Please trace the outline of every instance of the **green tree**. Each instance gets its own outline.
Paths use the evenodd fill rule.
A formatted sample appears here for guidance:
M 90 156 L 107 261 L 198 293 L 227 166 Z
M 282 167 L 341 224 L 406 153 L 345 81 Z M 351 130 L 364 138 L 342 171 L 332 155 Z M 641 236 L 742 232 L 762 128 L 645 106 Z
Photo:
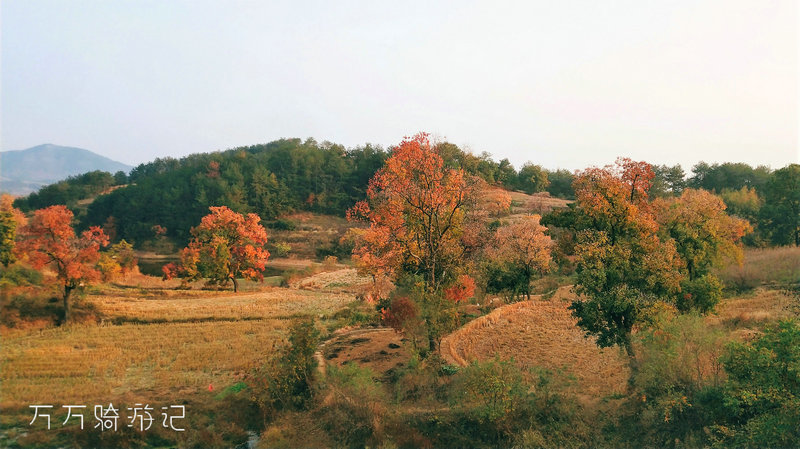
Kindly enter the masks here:
M 761 216 L 764 221 L 764 226 L 769 234 L 772 241 L 778 245 L 793 244 L 800 247 L 800 164 L 792 164 L 774 172 L 766 186 L 765 203 L 761 210 Z
M 597 337 L 597 343 L 602 347 L 618 345 L 624 348 L 630 357 L 635 356 L 631 340 L 633 327 L 645 323 L 654 305 L 671 297 L 679 288 L 680 276 L 677 272 L 680 263 L 672 241 L 662 241 L 657 234 L 658 227 L 646 194 L 654 175 L 649 164 L 620 158 L 614 166 L 587 169 L 577 176 L 574 184 L 579 212 L 582 217 L 578 221 L 590 226 L 578 233 L 576 290 L 587 299 L 574 301 L 570 307 L 578 320 L 578 325 L 589 334 Z
M 575 193 L 572 184 L 574 180 L 574 176 L 573 173 L 565 169 L 559 169 L 554 171 L 547 171 L 547 176 L 548 182 L 547 191 L 553 196 L 568 199 L 575 199 Z
M 681 311 L 692 309 L 705 313 L 709 311 L 715 306 L 722 294 L 722 286 L 718 279 L 710 272 L 711 268 L 729 261 L 741 263 L 743 255 L 740 243 L 743 236 L 752 231 L 750 224 L 745 220 L 730 216 L 725 211 L 726 207 L 721 198 L 704 190 L 687 189 L 677 198 L 658 199 L 654 204 L 662 238 L 674 241 L 686 275 L 682 283 L 682 290 L 676 304 Z
M 516 187 L 526 193 L 530 194 L 542 191 L 549 185 L 548 176 L 547 172 L 540 166 L 528 162 L 522 166 L 518 174 L 518 179 Z

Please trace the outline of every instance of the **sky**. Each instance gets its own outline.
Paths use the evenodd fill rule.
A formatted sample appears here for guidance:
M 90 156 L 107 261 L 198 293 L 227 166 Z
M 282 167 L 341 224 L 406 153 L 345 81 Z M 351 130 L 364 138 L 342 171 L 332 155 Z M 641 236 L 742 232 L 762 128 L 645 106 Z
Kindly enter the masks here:
M 401 1 L 92 1 L 3 0 L 0 5 L 0 146 L 5 152 L 47 143 L 84 148 L 131 165 L 166 156 L 179 156 L 267 142 L 284 137 L 316 138 L 354 147 L 368 142 L 388 147 L 422 130 L 476 153 L 487 151 L 497 160 L 507 158 L 518 167 L 527 160 L 551 168 L 575 169 L 610 163 L 619 156 L 689 168 L 698 161 L 764 164 L 777 168 L 800 160 L 798 2 L 793 0 L 647 1 Z

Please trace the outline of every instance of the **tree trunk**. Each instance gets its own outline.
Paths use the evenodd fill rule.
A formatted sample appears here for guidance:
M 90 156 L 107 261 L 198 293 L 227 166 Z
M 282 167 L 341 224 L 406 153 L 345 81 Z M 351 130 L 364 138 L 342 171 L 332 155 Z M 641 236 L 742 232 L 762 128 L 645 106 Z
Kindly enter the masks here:
M 231 277 L 233 284 L 234 288 L 234 292 L 237 293 L 238 291 L 238 282 L 235 276 L 233 277 Z
M 68 323 L 69 317 L 69 297 L 74 287 L 70 285 L 65 285 L 64 288 L 63 304 L 64 308 L 64 319 L 62 324 Z
M 630 376 L 628 380 L 628 388 L 629 392 L 633 391 L 634 386 L 634 382 L 638 372 L 638 363 L 635 357 L 635 352 L 629 334 L 624 346 L 625 350 L 628 357 L 628 363 L 630 371 Z

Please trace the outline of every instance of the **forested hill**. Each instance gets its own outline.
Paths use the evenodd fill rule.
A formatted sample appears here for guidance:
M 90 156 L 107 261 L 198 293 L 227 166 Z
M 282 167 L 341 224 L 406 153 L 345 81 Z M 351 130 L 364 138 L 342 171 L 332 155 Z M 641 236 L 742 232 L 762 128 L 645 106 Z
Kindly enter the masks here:
M 225 205 L 240 213 L 255 212 L 265 220 L 272 220 L 281 214 L 293 210 L 307 210 L 320 213 L 339 214 L 363 197 L 369 180 L 382 165 L 388 154 L 383 149 L 369 145 L 347 150 L 341 145 L 296 139 L 283 139 L 266 144 L 237 148 L 226 151 L 191 155 L 180 159 L 160 158 L 134 168 L 129 177 L 129 185 L 97 198 L 89 207 L 82 223 L 86 226 L 113 223 L 117 237 L 138 243 L 154 237 L 154 226 L 166 227 L 166 235 L 180 242 L 188 241 L 189 230 L 208 212 L 208 206 Z
M 188 241 L 190 231 L 208 211 L 209 206 L 225 205 L 240 213 L 255 212 L 268 223 L 288 212 L 300 210 L 340 216 L 357 201 L 365 198 L 369 181 L 392 151 L 368 144 L 350 149 L 337 144 L 294 138 L 216 152 L 191 155 L 180 159 L 162 158 L 135 167 L 129 175 L 94 172 L 72 177 L 43 188 L 37 193 L 15 201 L 15 206 L 27 211 L 63 203 L 75 211 L 83 229 L 91 225 L 103 225 L 115 240 L 124 239 L 139 246 L 145 242 L 165 236 L 181 246 Z M 688 178 L 681 167 L 653 166 L 656 176 L 649 193 L 653 196 L 676 196 L 686 187 L 702 188 L 720 193 L 731 211 L 756 224 L 760 219 L 760 206 L 779 188 L 770 188 L 774 174 L 769 168 L 730 163 L 709 165 L 700 162 Z M 487 152 L 477 156 L 463 151 L 455 145 L 446 142 L 437 145 L 446 165 L 481 177 L 490 184 L 531 193 L 545 190 L 556 197 L 573 198 L 572 173 L 566 170 L 550 171 L 529 163 L 516 170 L 506 158 L 496 163 Z
M 208 211 L 209 206 L 225 205 L 240 213 L 255 212 L 266 221 L 272 221 L 282 214 L 295 210 L 303 210 L 326 214 L 341 215 L 357 201 L 365 198 L 369 180 L 382 166 L 390 151 L 368 144 L 351 149 L 335 144 L 294 138 L 218 152 L 191 155 L 180 159 L 162 158 L 136 167 L 131 171 L 127 186 L 96 198 L 81 219 L 82 226 L 101 225 L 112 227 L 116 237 L 140 244 L 166 229 L 166 236 L 182 244 L 188 240 L 190 230 Z M 517 172 L 507 159 L 496 163 L 486 152 L 478 156 L 463 151 L 453 144 L 441 142 L 439 149 L 448 166 L 461 168 L 484 179 L 489 183 L 530 192 L 542 190 L 549 184 L 554 195 L 569 197 L 571 176 L 567 170 L 547 173 L 540 167 L 528 163 Z

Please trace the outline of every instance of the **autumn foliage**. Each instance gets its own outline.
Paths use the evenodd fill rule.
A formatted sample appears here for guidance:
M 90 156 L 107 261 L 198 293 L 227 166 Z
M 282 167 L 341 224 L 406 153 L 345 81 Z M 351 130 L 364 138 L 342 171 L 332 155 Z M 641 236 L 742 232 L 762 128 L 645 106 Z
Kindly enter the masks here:
M 3 194 L 0 198 L 0 264 L 6 267 L 16 260 L 15 247 L 16 236 L 20 228 L 26 223 L 26 219 L 23 213 L 19 210 L 13 207 L 13 197 L 7 194 Z
M 528 215 L 523 217 L 518 221 L 509 225 L 498 228 L 490 245 L 487 250 L 488 257 L 494 264 L 499 265 L 500 272 L 495 271 L 489 281 L 490 285 L 505 277 L 511 285 L 498 285 L 498 289 L 510 288 L 514 294 L 524 295 L 530 300 L 530 283 L 533 277 L 546 273 L 551 264 L 551 255 L 553 244 L 552 239 L 545 233 L 547 228 L 540 224 L 541 217 L 537 215 Z
M 571 307 L 581 327 L 588 333 L 597 337 L 599 346 L 621 345 L 632 355 L 630 336 L 633 329 L 647 319 L 648 313 L 658 300 L 674 295 L 679 290 L 680 276 L 678 272 L 680 262 L 673 242 L 660 239 L 657 233 L 658 225 L 647 192 L 655 175 L 648 164 L 620 157 L 615 165 L 585 170 L 577 175 L 573 185 L 585 228 L 579 232 L 577 250 L 577 290 L 588 299 L 574 302 Z
M 401 269 L 422 275 L 428 291 L 436 291 L 445 283 L 452 267 L 458 265 L 465 251 L 461 238 L 467 203 L 472 192 L 461 170 L 445 168 L 443 160 L 426 134 L 422 133 L 411 138 L 407 138 L 396 147 L 382 169 L 371 179 L 367 192 L 368 200 L 359 202 L 347 212 L 348 218 L 368 221 L 371 226 L 362 233 L 353 253 L 353 259 L 359 268 L 375 277 L 386 276 L 394 278 Z
M 582 328 L 597 338 L 600 346 L 621 345 L 632 355 L 630 336 L 633 330 L 647 323 L 653 310 L 665 304 L 683 311 L 697 310 L 703 313 L 710 311 L 721 296 L 722 285 L 710 271 L 712 267 L 727 261 L 741 261 L 741 238 L 753 229 L 747 221 L 727 215 L 723 201 L 715 195 L 703 190 L 686 189 L 679 197 L 650 201 L 648 193 L 654 178 L 653 169 L 646 163 L 619 158 L 614 166 L 587 169 L 576 176 L 574 183 L 578 208 L 574 225 L 578 232 L 577 257 L 577 289 L 586 299 L 573 302 L 572 308 Z
M 21 230 L 18 246 L 19 251 L 26 255 L 31 265 L 38 270 L 47 267 L 54 271 L 57 279 L 63 289 L 63 299 L 65 311 L 65 321 L 69 320 L 69 296 L 72 291 L 83 284 L 99 280 L 101 275 L 96 265 L 100 257 L 100 248 L 108 245 L 108 238 L 100 227 L 92 227 L 77 236 L 72 226 L 73 213 L 64 206 L 58 205 L 35 211 L 32 218 Z
M 253 213 L 243 216 L 224 206 L 209 208 L 211 213 L 202 218 L 201 223 L 191 230 L 193 238 L 188 247 L 182 249 L 180 264 L 168 264 L 163 267 L 164 277 L 168 279 L 178 277 L 193 281 L 204 277 L 212 284 L 222 284 L 233 283 L 234 291 L 238 291 L 238 278 L 262 280 L 269 253 L 264 247 L 267 241 L 266 229 L 260 223 L 260 217 Z

